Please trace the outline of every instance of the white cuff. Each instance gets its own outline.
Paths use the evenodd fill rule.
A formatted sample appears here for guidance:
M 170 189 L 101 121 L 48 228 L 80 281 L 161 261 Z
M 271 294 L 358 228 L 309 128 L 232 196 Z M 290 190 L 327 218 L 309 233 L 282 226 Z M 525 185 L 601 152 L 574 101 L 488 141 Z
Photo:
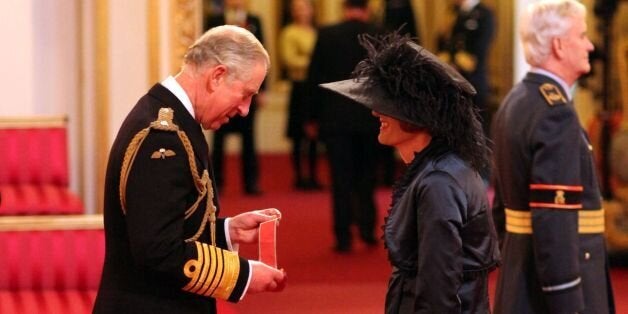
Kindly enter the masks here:
M 241 296 L 240 300 L 242 300 L 246 294 L 251 281 L 253 269 L 252 265 L 250 261 L 247 261 L 249 265 L 249 271 L 250 269 L 248 276 L 247 283 L 245 287 Z
M 229 224 L 230 218 L 226 218 L 224 221 L 225 238 L 227 243 L 227 247 L 229 251 L 238 252 L 239 247 L 239 243 L 233 244 L 231 242 L 229 228 Z M 250 280 L 250 275 L 249 277 L 249 282 Z M 247 286 L 248 288 L 248 283 Z

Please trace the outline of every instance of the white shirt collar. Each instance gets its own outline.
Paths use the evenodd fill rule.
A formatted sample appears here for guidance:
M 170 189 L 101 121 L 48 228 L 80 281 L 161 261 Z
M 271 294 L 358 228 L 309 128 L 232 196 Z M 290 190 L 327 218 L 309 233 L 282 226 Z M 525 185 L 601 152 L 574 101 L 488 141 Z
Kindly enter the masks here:
M 461 4 L 460 9 L 465 12 L 470 12 L 478 3 L 479 5 L 480 0 L 468 0 L 466 1 L 465 1 Z
M 186 92 L 176 80 L 173 76 L 169 76 L 161 82 L 161 85 L 168 89 L 170 91 L 177 97 L 192 116 L 195 119 L 195 114 L 193 106 Z
M 572 98 L 572 88 L 561 78 L 557 75 L 547 70 L 540 68 L 536 67 L 532 67 L 529 72 L 531 72 L 547 76 L 553 79 L 560 84 L 562 88 L 567 94 L 568 99 L 571 100 Z

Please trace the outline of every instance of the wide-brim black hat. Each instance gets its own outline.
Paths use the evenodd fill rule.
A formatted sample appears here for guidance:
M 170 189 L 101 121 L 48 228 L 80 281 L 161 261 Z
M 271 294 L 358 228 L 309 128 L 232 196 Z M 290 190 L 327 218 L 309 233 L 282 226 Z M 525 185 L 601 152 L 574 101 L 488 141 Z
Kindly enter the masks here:
M 430 127 L 435 124 L 444 122 L 434 118 L 442 111 L 443 99 L 457 101 L 460 96 L 471 97 L 477 93 L 473 86 L 458 72 L 426 49 L 417 44 L 408 36 L 402 36 L 395 33 L 380 37 L 375 37 L 366 35 L 360 36 L 360 42 L 368 50 L 368 57 L 358 64 L 353 74 L 356 78 L 319 85 L 324 88 L 349 98 L 363 105 L 372 110 L 421 127 Z

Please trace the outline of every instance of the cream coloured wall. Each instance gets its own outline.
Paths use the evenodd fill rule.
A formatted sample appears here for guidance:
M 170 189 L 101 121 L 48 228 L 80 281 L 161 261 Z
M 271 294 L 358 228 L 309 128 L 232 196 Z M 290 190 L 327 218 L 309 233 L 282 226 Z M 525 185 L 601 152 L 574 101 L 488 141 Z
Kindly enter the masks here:
M 149 86 L 148 77 L 148 65 L 147 58 L 148 54 L 147 31 L 147 0 L 110 0 L 109 40 L 109 60 L 110 112 L 108 128 L 108 143 L 112 143 L 123 120 L 135 103 L 147 90 Z
M 0 68 L 2 68 L 2 75 L 0 75 L 0 87 L 5 98 L 0 107 L 0 115 L 4 116 L 27 115 L 35 113 L 36 109 L 34 104 L 35 78 L 34 64 L 33 60 L 35 53 L 33 39 L 33 34 L 36 28 L 33 19 L 33 1 L 8 0 L 0 2 L 0 37 L 4 42 L 3 47 L 0 51 Z

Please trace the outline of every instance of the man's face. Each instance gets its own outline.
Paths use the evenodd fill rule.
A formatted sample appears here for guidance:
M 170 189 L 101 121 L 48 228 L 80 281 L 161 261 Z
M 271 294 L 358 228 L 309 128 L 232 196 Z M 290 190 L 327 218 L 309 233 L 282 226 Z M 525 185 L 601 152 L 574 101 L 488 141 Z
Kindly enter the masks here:
M 395 147 L 400 150 L 405 146 L 410 145 L 411 141 L 416 135 L 416 134 L 409 132 L 403 130 L 401 126 L 401 122 L 398 120 L 389 116 L 373 111 L 373 115 L 379 118 L 380 123 L 380 127 L 379 131 L 378 140 L 381 144 Z
M 559 38 L 562 42 L 565 53 L 562 61 L 565 69 L 570 72 L 570 76 L 575 80 L 582 75 L 588 73 L 591 69 L 589 61 L 589 53 L 594 49 L 593 45 L 586 34 L 587 30 L 587 27 L 584 16 L 575 16 L 571 18 L 572 26 L 565 36 Z
M 292 15 L 293 19 L 297 22 L 305 22 L 309 23 L 312 20 L 313 10 L 312 6 L 308 0 L 293 0 L 292 5 Z
M 244 9 L 246 2 L 245 4 L 245 0 L 225 0 L 225 2 L 224 3 L 226 8 L 237 10 L 235 9 Z
M 223 75 L 217 78 L 209 78 L 214 81 L 206 83 L 207 92 L 201 98 L 195 112 L 196 118 L 205 129 L 217 130 L 222 125 L 227 123 L 229 119 L 237 115 L 244 116 L 248 114 L 252 98 L 258 92 L 266 74 L 266 68 L 263 63 L 259 63 L 253 67 L 243 79 L 232 76 Z

